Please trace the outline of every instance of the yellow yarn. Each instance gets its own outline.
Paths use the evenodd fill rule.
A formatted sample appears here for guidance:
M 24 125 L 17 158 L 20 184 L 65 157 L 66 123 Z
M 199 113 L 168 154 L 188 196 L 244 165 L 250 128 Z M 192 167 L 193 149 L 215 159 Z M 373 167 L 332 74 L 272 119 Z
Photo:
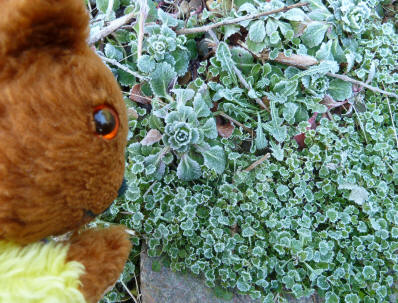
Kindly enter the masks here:
M 66 262 L 68 246 L 63 244 L 53 242 L 45 243 L 40 242 L 22 246 L 12 242 L 0 240 L 0 303 L 85 303 L 84 297 L 79 290 L 80 281 L 79 277 L 84 271 L 84 266 L 78 262 Z

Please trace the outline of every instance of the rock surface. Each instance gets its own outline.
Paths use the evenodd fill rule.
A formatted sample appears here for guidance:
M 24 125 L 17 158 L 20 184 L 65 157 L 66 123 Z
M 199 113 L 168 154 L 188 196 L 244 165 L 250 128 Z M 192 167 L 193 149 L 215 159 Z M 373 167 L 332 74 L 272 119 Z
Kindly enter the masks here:
M 160 259 L 156 258 L 149 258 L 144 250 L 141 254 L 141 290 L 143 303 L 261 303 L 261 300 L 252 300 L 249 296 L 235 295 L 232 300 L 228 301 L 223 300 L 216 297 L 211 289 L 207 287 L 203 281 L 189 274 L 175 273 L 163 266 L 160 271 L 153 271 L 152 268 L 153 261 Z M 288 302 L 295 303 L 319 303 L 323 301 L 311 298 L 296 300 L 298 299 L 288 298 Z

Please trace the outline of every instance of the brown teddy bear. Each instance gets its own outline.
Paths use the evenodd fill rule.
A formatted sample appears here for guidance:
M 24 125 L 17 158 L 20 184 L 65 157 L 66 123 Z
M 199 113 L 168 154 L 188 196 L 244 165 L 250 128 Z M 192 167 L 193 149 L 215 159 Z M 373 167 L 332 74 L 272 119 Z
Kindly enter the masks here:
M 120 227 L 99 230 L 89 229 L 80 233 L 76 231 L 107 208 L 116 197 L 122 182 L 124 170 L 124 152 L 128 128 L 126 111 L 120 90 L 111 72 L 87 44 L 88 30 L 88 17 L 83 0 L 0 0 L 0 299 L 0 303 L 58 302 L 97 302 L 108 288 L 114 284 L 122 271 L 130 250 L 130 242 L 124 228 Z M 67 242 L 41 241 L 50 235 L 60 235 L 73 230 L 74 234 Z

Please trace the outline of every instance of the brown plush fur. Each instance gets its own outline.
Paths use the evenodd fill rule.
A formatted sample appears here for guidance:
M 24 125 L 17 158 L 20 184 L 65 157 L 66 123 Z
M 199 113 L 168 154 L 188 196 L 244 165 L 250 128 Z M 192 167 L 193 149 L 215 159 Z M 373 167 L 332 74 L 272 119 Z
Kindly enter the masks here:
M 32 37 L 38 39 L 45 35 L 46 30 L 42 24 L 46 24 L 53 39 L 44 39 L 46 46 L 34 40 L 31 48 L 17 48 L 18 42 L 14 41 L 8 50 L 6 43 L 16 37 L 29 40 L 21 42 L 24 47 L 33 38 L 28 34 L 0 39 L 1 47 L 0 61 L 5 68 L 0 71 L 0 236 L 25 243 L 38 240 L 50 234 L 60 234 L 79 227 L 89 219 L 84 216 L 84 209 L 98 214 L 105 210 L 117 195 L 124 172 L 124 150 L 127 131 L 126 113 L 120 90 L 112 74 L 85 42 L 87 30 L 81 24 L 87 25 L 87 16 L 81 0 L 56 1 L 44 0 L 0 0 L 2 9 L 9 13 L 0 22 L 1 36 L 25 30 L 29 33 L 40 31 Z M 117 137 L 112 140 L 105 140 L 96 136 L 93 119 L 93 107 L 102 104 L 110 104 L 118 112 L 121 124 Z M 25 12 L 40 12 L 42 7 L 50 16 L 48 25 L 42 13 L 40 18 L 34 18 Z M 72 29 L 67 30 L 63 28 L 57 33 L 53 26 L 68 26 L 69 23 Z M 57 37 L 66 33 L 70 34 L 62 39 Z M 60 24 L 53 22 L 58 15 Z M 79 12 L 78 17 L 71 16 Z M 68 49 L 66 41 L 71 43 Z M 25 18 L 33 18 L 30 22 Z M 13 65 L 11 70 L 7 64 Z M 55 7 L 50 11 L 49 6 Z
M 89 303 L 98 301 L 105 290 L 112 286 L 119 276 L 123 268 L 131 247 L 131 243 L 126 237 L 126 233 L 123 227 L 113 227 L 102 231 L 94 230 L 88 230 L 76 236 L 71 239 L 71 245 L 68 254 L 68 259 L 81 262 L 85 267 L 87 273 L 81 277 L 82 287 L 82 291 L 86 299 Z
M 124 170 L 124 151 L 128 128 L 126 111 L 120 90 L 111 72 L 87 45 L 88 19 L 83 0 L 0 0 L 0 209 L 0 238 L 16 241 L 23 244 L 33 242 L 48 236 L 62 234 L 68 231 L 77 229 L 92 219 L 87 213 L 101 214 L 115 198 L 122 181 Z M 83 289 L 93 303 L 101 296 L 105 288 L 115 282 L 121 271 L 129 249 L 127 235 L 119 229 L 89 231 L 73 241 L 69 258 L 75 258 L 87 266 L 87 273 L 83 281 Z M 96 135 L 93 113 L 95 107 L 103 104 L 113 107 L 119 116 L 120 126 L 117 136 L 109 141 Z

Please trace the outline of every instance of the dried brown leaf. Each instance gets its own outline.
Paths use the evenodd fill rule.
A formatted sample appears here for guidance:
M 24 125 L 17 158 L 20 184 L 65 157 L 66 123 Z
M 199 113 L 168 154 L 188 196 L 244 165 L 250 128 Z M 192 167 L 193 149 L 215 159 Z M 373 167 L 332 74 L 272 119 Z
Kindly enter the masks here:
M 329 110 L 336 108 L 348 103 L 348 100 L 342 101 L 340 102 L 336 101 L 330 96 L 326 94 L 323 99 L 320 103 L 328 107 Z
M 307 55 L 303 55 L 293 54 L 289 57 L 285 56 L 283 53 L 279 53 L 276 59 L 272 60 L 283 64 L 301 67 L 308 67 L 314 65 L 318 63 L 317 59 L 311 56 Z M 269 53 L 268 51 L 266 52 L 261 54 L 261 58 L 265 60 L 269 60 Z
M 136 110 L 132 108 L 128 108 L 127 111 L 128 118 L 138 119 L 139 116 Z
M 162 135 L 159 131 L 155 129 L 150 129 L 144 139 L 140 142 L 143 145 L 151 145 L 155 143 L 160 141 L 162 137 Z
M 216 122 L 217 130 L 219 135 L 224 138 L 230 138 L 235 128 L 234 124 L 230 121 L 226 121 L 221 118 L 222 117 L 217 116 L 216 118 Z
M 141 91 L 141 84 L 137 84 L 133 86 L 130 92 L 130 96 L 128 97 L 133 101 L 142 104 L 151 104 L 151 98 L 144 96 L 143 95 Z
M 305 139 L 305 135 L 306 134 L 302 133 L 295 136 L 294 137 L 294 138 L 298 144 L 300 148 L 301 149 L 306 147 L 306 145 L 304 141 Z M 315 112 L 312 117 L 310 117 L 308 121 L 310 124 L 310 126 L 306 128 L 307 130 L 310 129 L 316 129 L 317 125 L 316 124 L 316 119 L 318 115 L 319 114 Z

